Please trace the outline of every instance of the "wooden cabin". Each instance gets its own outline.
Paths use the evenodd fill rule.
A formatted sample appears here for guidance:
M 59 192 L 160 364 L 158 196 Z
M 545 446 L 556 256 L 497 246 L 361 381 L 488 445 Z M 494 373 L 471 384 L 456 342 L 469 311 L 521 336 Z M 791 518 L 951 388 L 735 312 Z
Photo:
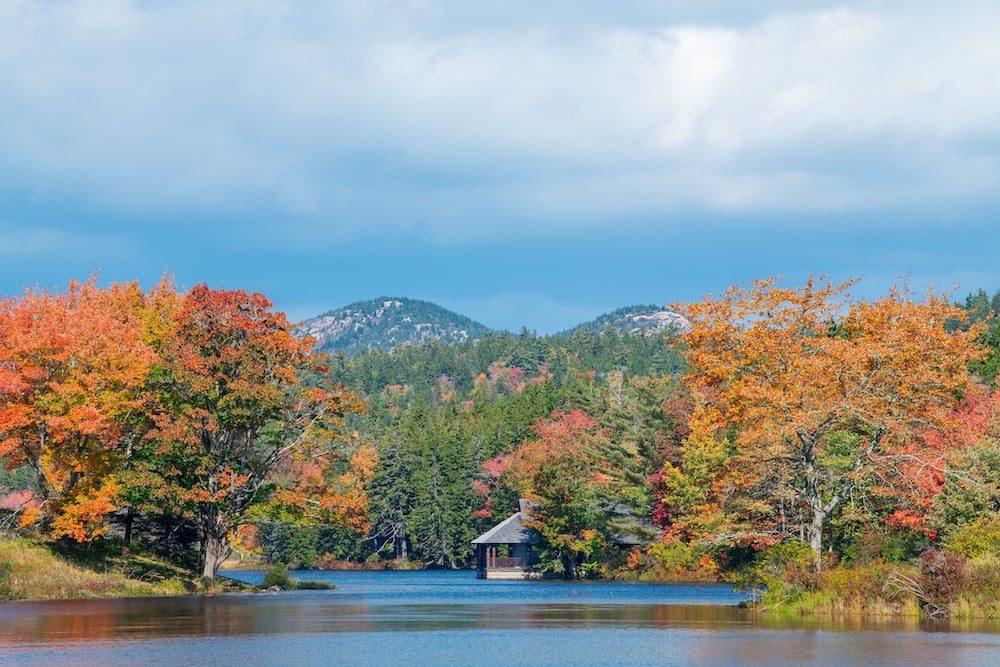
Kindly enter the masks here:
M 472 541 L 475 547 L 477 579 L 540 579 L 543 575 L 538 566 L 538 555 L 534 547 L 539 541 L 538 533 L 524 524 L 531 502 L 521 498 L 518 511 Z M 612 531 L 611 542 L 625 552 L 635 546 L 643 546 L 662 538 L 662 532 L 647 521 L 634 516 L 630 507 L 616 504 L 607 506 L 608 514 L 616 519 L 609 526 Z
M 537 568 L 537 555 L 533 547 L 538 542 L 539 536 L 535 531 L 523 525 L 529 502 L 521 498 L 518 511 L 472 541 L 475 546 L 477 579 L 532 579 L 541 577 L 541 573 Z

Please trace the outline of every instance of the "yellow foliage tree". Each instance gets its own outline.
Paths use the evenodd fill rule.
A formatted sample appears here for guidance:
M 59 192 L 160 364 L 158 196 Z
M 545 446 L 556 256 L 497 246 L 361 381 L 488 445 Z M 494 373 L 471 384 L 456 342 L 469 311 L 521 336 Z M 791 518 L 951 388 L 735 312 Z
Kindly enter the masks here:
M 669 467 L 665 476 L 693 532 L 737 535 L 750 540 L 776 542 L 798 532 L 805 537 L 820 568 L 824 524 L 859 483 L 894 484 L 904 480 L 898 471 L 917 469 L 908 464 L 922 457 L 940 459 L 921 435 L 948 429 L 961 393 L 970 381 L 967 365 L 982 354 L 976 343 L 979 327 L 953 331 L 947 324 L 963 316 L 944 296 L 931 291 L 919 302 L 906 289 L 893 289 L 888 296 L 873 302 L 850 302 L 848 291 L 855 281 L 838 284 L 811 278 L 800 288 L 788 288 L 777 279 L 756 280 L 747 288 L 735 285 L 720 297 L 677 307 L 692 323 L 683 337 L 689 369 L 686 378 L 699 397 L 680 470 Z

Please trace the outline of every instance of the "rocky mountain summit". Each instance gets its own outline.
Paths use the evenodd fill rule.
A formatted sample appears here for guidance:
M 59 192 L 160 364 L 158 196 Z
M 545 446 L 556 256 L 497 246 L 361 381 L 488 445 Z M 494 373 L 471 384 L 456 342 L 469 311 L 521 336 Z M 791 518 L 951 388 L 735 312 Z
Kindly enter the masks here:
M 316 339 L 318 350 L 330 352 L 342 351 L 349 354 L 372 348 L 390 350 L 400 345 L 411 345 L 437 340 L 452 344 L 481 339 L 492 330 L 469 318 L 427 301 L 398 297 L 381 297 L 376 299 L 356 302 L 306 321 L 298 328 L 299 335 L 309 335 Z M 687 320 L 679 314 L 656 306 L 631 306 L 614 311 L 556 335 L 569 336 L 579 332 L 597 335 L 609 328 L 628 334 L 666 334 L 683 331 L 688 327 Z
M 681 314 L 653 305 L 641 305 L 621 308 L 579 325 L 560 334 L 564 336 L 569 336 L 581 331 L 593 334 L 597 334 L 610 327 L 622 333 L 637 334 L 666 334 L 683 332 L 689 329 L 689 322 Z
M 326 351 L 343 351 L 349 354 L 368 348 L 391 349 L 399 345 L 411 345 L 433 340 L 455 343 L 480 338 L 490 330 L 478 322 L 426 301 L 399 297 L 382 297 L 372 300 L 356 302 L 306 321 L 299 327 L 298 334 L 313 336 L 318 341 L 317 348 Z

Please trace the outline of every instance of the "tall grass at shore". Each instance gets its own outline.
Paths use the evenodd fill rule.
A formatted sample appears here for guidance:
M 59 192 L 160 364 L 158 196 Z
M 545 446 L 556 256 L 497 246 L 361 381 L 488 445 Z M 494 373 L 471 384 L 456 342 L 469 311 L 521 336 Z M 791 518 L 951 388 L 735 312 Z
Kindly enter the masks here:
M 104 557 L 89 563 L 84 559 L 76 559 L 59 554 L 51 545 L 22 538 L 0 539 L 0 600 L 86 599 L 90 598 L 137 597 L 186 594 L 198 589 L 190 573 L 157 560 L 141 555 L 123 555 L 117 558 Z
M 821 573 L 811 573 L 789 568 L 776 576 L 768 577 L 758 607 L 772 613 L 798 615 L 841 615 L 871 617 L 895 617 L 973 619 L 1000 619 L 1000 556 L 989 555 L 960 562 L 954 571 L 936 571 L 926 563 L 875 563 L 849 567 L 835 567 Z

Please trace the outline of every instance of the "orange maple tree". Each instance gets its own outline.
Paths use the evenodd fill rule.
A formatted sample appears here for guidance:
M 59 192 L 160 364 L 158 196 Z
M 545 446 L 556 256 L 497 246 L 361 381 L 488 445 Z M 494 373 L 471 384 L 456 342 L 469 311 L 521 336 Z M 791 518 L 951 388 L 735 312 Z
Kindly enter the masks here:
M 344 440 L 342 413 L 363 409 L 360 400 L 344 388 L 317 381 L 326 371 L 312 351 L 313 339 L 297 337 L 283 313 L 272 311 L 272 304 L 264 295 L 237 290 L 217 290 L 201 284 L 186 293 L 172 322 L 173 328 L 163 343 L 157 370 L 162 405 L 150 440 L 156 445 L 146 470 L 180 506 L 195 506 L 202 539 L 202 576 L 212 578 L 229 553 L 228 538 L 248 519 L 251 506 L 266 499 L 276 467 L 295 458 L 319 461 L 334 443 Z M 299 491 L 310 491 L 307 479 Z
M 854 280 L 838 284 L 811 278 L 800 288 L 785 287 L 778 279 L 756 280 L 748 288 L 733 286 L 723 296 L 677 307 L 692 323 L 683 337 L 689 369 L 686 379 L 698 397 L 680 466 L 668 465 L 663 479 L 670 484 L 682 527 L 696 534 L 772 543 L 800 533 L 812 549 L 819 569 L 825 522 L 862 483 L 884 486 L 909 481 L 907 470 L 941 468 L 940 447 L 928 446 L 927 432 L 946 432 L 954 420 L 953 409 L 970 382 L 967 365 L 982 354 L 976 343 L 979 327 L 956 331 L 947 325 L 963 316 L 943 295 L 930 292 L 918 302 L 906 290 L 894 289 L 887 297 L 871 302 L 850 302 L 848 291 Z
M 96 275 L 84 283 L 72 282 L 65 292 L 31 289 L 19 297 L 0 300 L 0 460 L 8 469 L 28 464 L 35 472 L 41 498 L 20 505 L 25 526 L 43 517 L 51 535 L 86 541 L 105 533 L 108 514 L 118 510 L 197 522 L 202 539 L 203 573 L 211 578 L 228 551 L 227 538 L 247 520 L 249 507 L 268 499 L 275 488 L 275 470 L 317 470 L 279 485 L 280 499 L 304 516 L 321 516 L 363 531 L 366 526 L 365 482 L 375 464 L 374 449 L 344 435 L 340 416 L 363 405 L 347 390 L 328 381 L 321 357 L 312 353 L 312 339 L 295 337 L 291 323 L 262 295 L 197 287 L 182 295 L 168 277 L 146 294 L 134 283 L 98 287 Z M 131 522 L 126 520 L 126 542 Z
M 42 499 L 39 507 L 25 512 L 21 522 L 29 523 L 42 513 L 51 519 L 52 534 L 86 541 L 104 532 L 104 517 L 116 508 L 119 491 L 118 474 L 146 429 L 144 383 L 154 356 L 143 340 L 144 294 L 135 283 L 99 288 L 94 277 L 84 283 L 73 282 L 63 294 L 28 289 L 23 296 L 0 301 L 0 456 L 8 467 L 28 464 L 35 470 Z
M 343 525 L 363 535 L 369 530 L 367 483 L 371 478 L 378 463 L 378 451 L 372 443 L 361 440 L 357 432 L 345 441 L 346 447 L 342 450 L 326 447 L 319 451 L 310 451 L 308 457 L 300 455 L 284 459 L 277 467 L 273 476 L 277 489 L 262 511 L 287 522 Z

